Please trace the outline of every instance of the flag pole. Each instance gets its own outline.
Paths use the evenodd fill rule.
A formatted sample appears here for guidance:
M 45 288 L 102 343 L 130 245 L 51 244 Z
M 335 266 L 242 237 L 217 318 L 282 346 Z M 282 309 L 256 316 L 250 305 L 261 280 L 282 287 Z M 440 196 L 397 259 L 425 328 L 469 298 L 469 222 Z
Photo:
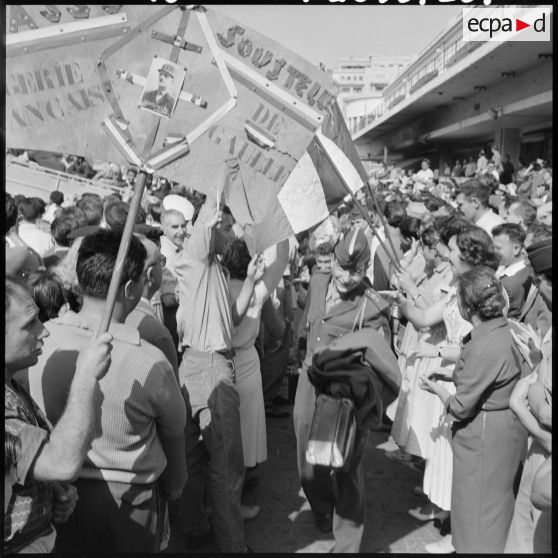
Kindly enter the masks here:
M 355 198 L 351 190 L 343 183 L 348 193 L 350 194 L 351 198 L 358 208 L 361 214 L 368 224 L 372 232 L 376 237 L 379 241 L 380 245 L 384 250 L 397 271 L 401 272 L 402 270 L 400 265 L 396 258 L 387 250 L 387 247 L 379 235 L 367 211 L 363 208 L 361 203 Z
M 393 252 L 394 259 L 397 260 L 397 252 L 395 248 L 394 244 L 389 231 L 387 221 L 383 213 L 380 208 L 375 196 L 369 183 L 369 181 L 365 181 L 367 186 L 375 208 L 384 228 L 385 233 L 389 243 Z M 401 271 L 399 264 L 396 268 Z
M 108 331 L 117 295 L 120 285 L 124 263 L 128 253 L 136 217 L 140 206 L 144 190 L 147 173 L 141 169 L 136 180 L 133 197 L 131 201 L 118 252 L 115 265 L 108 292 L 105 305 L 96 336 L 99 336 Z

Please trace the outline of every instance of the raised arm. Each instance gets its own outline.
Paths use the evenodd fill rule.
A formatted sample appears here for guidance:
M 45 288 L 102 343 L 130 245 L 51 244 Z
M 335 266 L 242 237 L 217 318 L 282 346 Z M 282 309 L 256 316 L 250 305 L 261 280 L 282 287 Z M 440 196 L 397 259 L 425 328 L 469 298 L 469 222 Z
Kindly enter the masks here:
M 184 254 L 188 257 L 201 261 L 207 261 L 210 251 L 215 227 L 219 223 L 220 215 L 220 209 L 216 199 L 208 196 L 198 215 L 193 227 L 192 233 L 188 241 L 185 245 Z
M 242 288 L 236 300 L 232 306 L 232 311 L 233 323 L 235 326 L 240 323 L 249 307 L 250 302 L 256 283 L 263 277 L 265 270 L 265 266 L 260 255 L 257 254 L 253 257 L 248 266 L 247 275 Z
M 274 246 L 264 252 L 264 258 L 266 263 L 266 267 L 260 283 L 262 289 L 261 294 L 264 300 L 267 300 L 280 281 L 282 277 L 288 262 L 289 252 L 289 239 L 285 240 Z
M 91 439 L 96 419 L 96 414 L 100 406 L 98 381 L 103 377 L 109 368 L 112 336 L 110 333 L 104 333 L 80 351 L 76 364 L 76 370 L 64 412 L 38 456 L 32 471 L 33 476 L 39 481 L 70 481 L 76 477 L 80 470 L 87 452 L 90 448 Z
M 431 327 L 443 321 L 443 312 L 447 302 L 445 298 L 437 302 L 428 308 L 424 309 L 420 309 L 416 307 L 408 300 L 404 298 L 400 298 L 399 304 L 402 312 L 409 321 L 417 328 Z
M 552 428 L 552 405 L 546 401 L 543 384 L 538 380 L 529 386 L 528 399 L 529 408 L 536 419 L 540 422 L 543 427 L 550 429 Z

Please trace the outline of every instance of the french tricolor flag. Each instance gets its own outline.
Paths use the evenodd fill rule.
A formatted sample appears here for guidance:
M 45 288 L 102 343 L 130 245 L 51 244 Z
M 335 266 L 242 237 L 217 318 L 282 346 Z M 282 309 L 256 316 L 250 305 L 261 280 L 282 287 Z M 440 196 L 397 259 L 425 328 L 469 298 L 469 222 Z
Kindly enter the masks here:
M 269 208 L 267 218 L 261 223 L 247 227 L 246 240 L 251 251 L 257 251 L 276 243 L 291 235 L 311 228 L 323 221 L 342 201 L 349 193 L 353 194 L 367 183 L 367 175 L 354 145 L 338 104 L 334 102 L 330 106 L 324 121 L 278 194 L 277 201 Z

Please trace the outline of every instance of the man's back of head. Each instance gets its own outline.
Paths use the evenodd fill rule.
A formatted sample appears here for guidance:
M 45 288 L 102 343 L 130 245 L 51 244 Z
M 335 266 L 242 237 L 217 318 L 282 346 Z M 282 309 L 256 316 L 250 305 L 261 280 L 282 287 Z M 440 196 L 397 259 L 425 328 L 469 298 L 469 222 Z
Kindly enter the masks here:
M 525 229 L 529 228 L 535 221 L 537 216 L 537 211 L 535 206 L 529 202 L 525 201 L 516 201 L 509 205 L 508 217 L 506 221 L 520 224 Z
M 9 193 L 5 192 L 6 206 L 5 220 L 3 225 L 4 227 L 4 234 L 6 234 L 16 225 L 18 217 L 18 209 L 14 199 Z
M 70 236 L 70 233 L 84 226 L 83 221 L 78 215 L 71 213 L 66 213 L 55 218 L 51 224 L 50 230 L 52 235 L 58 246 L 68 248 L 72 245 L 73 240 Z
M 128 203 L 121 201 L 115 201 L 106 206 L 105 213 L 105 222 L 110 229 L 117 230 L 121 230 L 124 228 L 130 208 Z M 145 211 L 141 208 L 139 208 L 135 219 L 135 224 L 144 224 L 146 215 Z
M 24 221 L 31 223 L 35 223 L 39 219 L 41 215 L 41 209 L 36 202 L 34 202 L 32 198 L 25 198 L 18 203 L 18 209 L 19 213 Z
M 84 295 L 94 298 L 103 299 L 107 297 L 110 283 L 114 270 L 119 247 L 122 237 L 121 231 L 116 231 L 99 229 L 96 233 L 84 237 L 79 248 L 76 267 L 78 282 Z M 131 281 L 137 284 L 142 279 L 144 264 L 146 257 L 146 249 L 138 238 L 132 235 L 127 256 L 124 260 L 119 288 L 125 287 Z
M 129 210 L 129 205 L 122 201 L 116 201 L 111 203 L 106 207 L 105 212 L 105 220 L 108 227 L 113 230 L 120 229 L 124 228 Z
M 49 198 L 51 203 L 56 205 L 61 206 L 64 201 L 64 195 L 61 191 L 57 190 L 53 191 L 52 191 Z
M 524 244 L 526 248 L 532 244 L 545 240 L 552 239 L 552 227 L 546 224 L 535 222 L 526 230 L 526 236 Z
M 401 222 L 407 215 L 407 213 L 403 202 L 393 200 L 386 203 L 384 211 L 385 216 L 388 224 L 392 227 L 398 228 Z
M 101 222 L 103 214 L 103 206 L 102 199 L 97 194 L 84 194 L 80 200 L 75 205 L 84 212 L 87 218 L 87 224 L 89 225 L 98 226 Z

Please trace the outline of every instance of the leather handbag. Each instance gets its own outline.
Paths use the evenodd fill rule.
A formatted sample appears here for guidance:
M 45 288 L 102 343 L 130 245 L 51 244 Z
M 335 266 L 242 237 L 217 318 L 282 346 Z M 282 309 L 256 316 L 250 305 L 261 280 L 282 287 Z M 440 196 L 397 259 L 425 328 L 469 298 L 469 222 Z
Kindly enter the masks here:
M 356 424 L 353 400 L 346 398 L 335 398 L 329 395 L 322 393 L 317 396 L 306 453 L 306 459 L 309 464 L 322 466 L 337 470 L 347 468 L 353 452 L 356 432 Z

